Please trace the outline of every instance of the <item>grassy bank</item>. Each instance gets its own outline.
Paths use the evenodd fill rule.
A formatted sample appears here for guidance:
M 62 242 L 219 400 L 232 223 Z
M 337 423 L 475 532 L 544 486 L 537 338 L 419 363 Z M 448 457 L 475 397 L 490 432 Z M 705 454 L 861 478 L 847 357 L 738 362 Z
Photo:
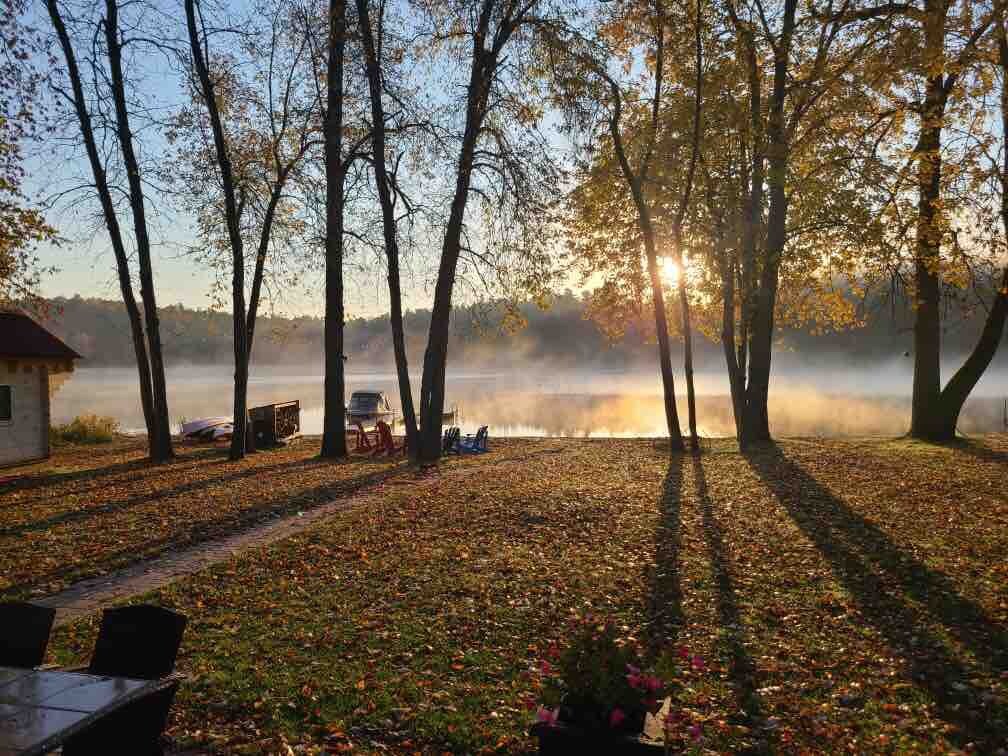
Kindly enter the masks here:
M 237 753 L 304 751 L 415 752 L 523 752 L 532 747 L 523 731 L 537 693 L 539 660 L 550 643 L 563 644 L 570 618 L 587 612 L 612 618 L 656 654 L 683 644 L 705 656 L 709 670 L 685 676 L 680 706 L 704 727 L 703 747 L 711 752 L 945 752 L 956 750 L 992 753 L 1008 745 L 1008 494 L 1004 491 L 1008 442 L 995 437 L 954 448 L 876 441 L 788 441 L 744 455 L 717 443 L 699 458 L 670 457 L 650 442 L 553 440 L 514 443 L 422 482 L 407 473 L 384 484 L 379 504 L 349 509 L 306 534 L 236 558 L 147 597 L 185 612 L 191 619 L 179 666 L 189 675 L 173 716 L 171 735 L 181 744 Z M 86 659 L 95 628 L 93 619 L 62 629 L 52 647 L 55 661 Z

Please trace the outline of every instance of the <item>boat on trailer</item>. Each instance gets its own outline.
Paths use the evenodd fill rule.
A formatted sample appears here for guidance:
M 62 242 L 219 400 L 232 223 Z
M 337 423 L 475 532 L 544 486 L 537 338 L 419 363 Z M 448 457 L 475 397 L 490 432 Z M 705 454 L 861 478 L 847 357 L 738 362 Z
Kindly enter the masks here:
M 397 417 L 386 392 L 378 390 L 360 390 L 352 393 L 349 404 L 346 411 L 348 428 L 352 428 L 359 424 L 366 428 L 374 428 L 380 420 L 394 426 Z
M 346 409 L 346 420 L 348 430 L 353 430 L 359 424 L 366 429 L 373 429 L 377 427 L 378 422 L 382 421 L 394 427 L 398 423 L 404 422 L 400 413 L 395 409 L 388 393 L 380 390 L 369 389 L 365 390 L 354 391 L 351 395 L 350 401 Z M 457 406 L 451 408 L 443 413 L 443 423 L 455 423 L 461 414 Z

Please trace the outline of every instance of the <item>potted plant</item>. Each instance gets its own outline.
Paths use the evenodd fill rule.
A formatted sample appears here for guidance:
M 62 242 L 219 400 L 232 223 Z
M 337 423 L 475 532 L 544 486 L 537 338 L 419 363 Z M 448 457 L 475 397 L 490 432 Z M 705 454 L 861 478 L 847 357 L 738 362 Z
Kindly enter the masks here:
M 670 744 L 670 728 L 677 731 L 690 727 L 694 742 L 699 740 L 699 727 L 685 721 L 679 713 L 672 715 L 667 712 L 650 735 L 645 734 L 645 721 L 649 714 L 656 716 L 668 699 L 669 685 L 656 675 L 646 671 L 638 648 L 632 643 L 620 639 L 614 625 L 609 622 L 594 622 L 590 618 L 579 623 L 572 633 L 572 642 L 566 650 L 551 649 L 539 670 L 542 677 L 542 699 L 532 731 L 539 741 L 540 756 L 577 753 L 616 756 L 662 756 Z M 680 657 L 697 669 L 703 660 L 680 649 Z

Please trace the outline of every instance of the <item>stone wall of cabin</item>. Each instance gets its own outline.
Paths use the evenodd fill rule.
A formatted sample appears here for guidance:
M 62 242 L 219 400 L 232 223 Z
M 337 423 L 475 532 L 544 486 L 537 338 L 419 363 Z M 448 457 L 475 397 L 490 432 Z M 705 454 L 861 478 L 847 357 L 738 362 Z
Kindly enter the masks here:
M 21 360 L 0 360 L 0 385 L 12 386 L 12 417 L 10 421 L 0 421 L 0 466 L 44 457 L 48 455 L 49 397 L 49 379 L 44 364 L 37 361 Z

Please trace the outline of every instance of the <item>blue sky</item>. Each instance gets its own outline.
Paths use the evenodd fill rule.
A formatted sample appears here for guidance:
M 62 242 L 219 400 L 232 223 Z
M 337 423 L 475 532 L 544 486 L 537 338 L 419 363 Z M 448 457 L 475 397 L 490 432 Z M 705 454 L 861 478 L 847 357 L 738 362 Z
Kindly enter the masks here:
M 78 134 L 74 118 L 69 127 L 41 144 L 28 146 L 26 190 L 32 199 L 50 204 L 47 217 L 63 239 L 59 245 L 47 245 L 39 250 L 41 265 L 57 269 L 42 280 L 41 293 L 47 296 L 79 296 L 121 299 L 114 258 L 103 224 L 97 221 L 97 202 L 79 200 L 92 196 L 88 190 L 67 191 L 91 181 L 89 165 L 75 142 Z M 191 217 L 178 213 L 153 189 L 148 195 L 148 214 L 151 218 L 152 255 L 157 298 L 160 305 L 180 303 L 194 309 L 213 306 L 212 291 L 216 273 L 184 253 L 194 238 Z M 156 157 L 164 145 L 163 128 L 153 120 L 175 111 L 184 101 L 185 87 L 176 63 L 145 50 L 143 55 L 123 61 L 128 74 L 139 82 L 138 90 L 154 117 L 149 120 L 134 119 L 132 126 L 141 135 L 138 144 Z M 387 311 L 387 290 L 383 271 L 357 275 L 348 271 L 346 306 L 350 315 L 372 315 Z M 306 273 L 298 287 L 285 290 L 283 298 L 275 302 L 278 313 L 320 315 L 323 309 L 323 274 L 319 271 Z M 431 295 L 422 281 L 411 275 L 408 264 L 404 273 L 404 304 L 409 308 L 429 306 Z M 175 34 L 185 33 L 180 4 L 167 1 L 163 7 L 168 13 L 155 17 L 154 22 L 178 24 Z M 33 21 L 47 33 L 51 27 L 48 17 L 40 14 Z M 124 232 L 132 226 L 128 214 L 120 218 Z M 234 3 L 229 10 L 240 13 L 248 3 Z M 83 68 L 83 46 L 77 46 L 78 59 Z M 149 26 L 152 19 L 146 18 L 142 24 Z M 36 5 L 35 14 L 45 13 Z M 217 39 L 223 48 L 226 39 Z M 56 51 L 61 64 L 63 55 Z
M 97 221 L 96 202 L 79 203 L 80 192 L 62 195 L 68 189 L 91 181 L 90 170 L 79 149 L 72 146 L 77 134 L 75 119 L 64 141 L 43 143 L 29 158 L 29 191 L 40 199 L 58 197 L 47 216 L 63 238 L 62 244 L 41 249 L 41 264 L 57 269 L 42 282 L 41 293 L 46 296 L 80 296 L 120 299 L 114 259 L 103 225 Z M 148 213 L 152 221 L 153 259 L 157 299 L 160 305 L 178 304 L 201 309 L 214 305 L 213 292 L 216 274 L 184 252 L 194 239 L 191 217 L 177 213 L 157 191 L 149 192 Z M 128 75 L 138 82 L 137 91 L 153 117 L 146 122 L 136 118 L 132 124 L 148 154 L 158 158 L 164 145 L 163 126 L 155 121 L 175 112 L 184 102 L 185 87 L 177 62 L 148 51 L 124 62 Z M 408 309 L 430 307 L 440 239 L 437 232 L 430 234 L 423 246 L 424 260 L 403 260 L 403 305 Z M 387 312 L 387 291 L 384 270 L 374 265 L 369 272 L 348 271 L 345 301 L 349 316 L 369 316 Z M 294 289 L 285 289 L 283 297 L 273 303 L 278 313 L 296 315 L 320 315 L 323 310 L 323 273 L 308 271 Z M 459 88 L 461 70 L 418 66 L 410 74 L 434 102 L 448 103 L 449 93 Z M 177 35 L 184 32 L 180 3 L 165 0 L 160 10 L 151 11 L 156 24 L 175 26 Z M 550 142 L 559 153 L 568 153 L 571 144 L 558 132 L 559 120 L 551 112 L 546 123 Z M 250 6 L 245 0 L 230 5 L 228 10 L 239 15 Z M 120 218 L 124 231 L 132 227 L 128 215 Z M 48 17 L 38 19 L 40 27 L 49 29 Z M 151 16 L 142 21 L 142 29 L 152 26 Z M 224 37 L 218 37 L 219 50 L 227 45 Z M 450 166 L 439 165 L 436 171 Z

